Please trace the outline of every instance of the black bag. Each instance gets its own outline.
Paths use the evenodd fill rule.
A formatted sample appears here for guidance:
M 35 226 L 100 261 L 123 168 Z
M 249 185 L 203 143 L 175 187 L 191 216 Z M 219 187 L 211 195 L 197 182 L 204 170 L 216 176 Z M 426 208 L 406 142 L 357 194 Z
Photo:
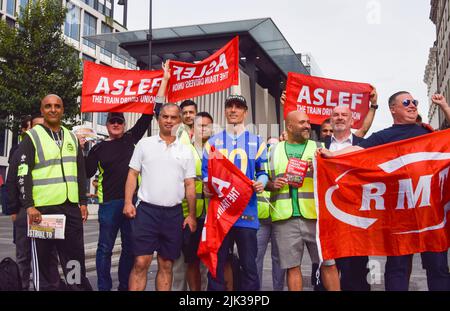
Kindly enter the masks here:
M 11 258 L 8 257 L 3 259 L 0 263 L 0 291 L 21 291 L 21 279 L 19 269 L 17 263 Z

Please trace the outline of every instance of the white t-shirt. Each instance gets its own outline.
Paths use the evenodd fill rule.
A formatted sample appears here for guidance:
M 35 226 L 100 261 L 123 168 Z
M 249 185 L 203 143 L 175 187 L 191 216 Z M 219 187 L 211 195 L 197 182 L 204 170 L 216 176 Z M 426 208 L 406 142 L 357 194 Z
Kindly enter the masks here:
M 351 133 L 348 137 L 340 142 L 338 141 L 337 140 L 334 135 L 331 138 L 331 142 L 329 150 L 332 151 L 332 152 L 341 150 L 347 147 L 352 146 L 353 140 L 353 136 Z
M 158 135 L 149 137 L 144 138 L 137 144 L 130 162 L 129 167 L 141 173 L 142 180 L 138 192 L 138 199 L 145 202 L 161 206 L 171 207 L 181 203 L 185 196 L 185 187 L 184 183 L 185 179 L 195 178 L 196 174 L 195 165 L 195 160 L 189 147 L 182 144 L 178 139 L 169 145 Z

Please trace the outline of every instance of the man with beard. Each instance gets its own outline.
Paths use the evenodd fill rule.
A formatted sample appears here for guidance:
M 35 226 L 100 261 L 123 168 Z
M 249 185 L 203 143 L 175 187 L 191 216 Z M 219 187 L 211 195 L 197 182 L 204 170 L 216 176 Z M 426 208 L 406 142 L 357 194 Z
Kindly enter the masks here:
M 289 291 L 302 291 L 302 282 L 301 264 L 305 244 L 308 249 L 313 264 L 319 264 L 318 248 L 316 242 L 316 228 L 317 216 L 315 208 L 312 166 L 311 161 L 317 149 L 322 147 L 321 143 L 310 139 L 311 129 L 309 117 L 305 113 L 298 111 L 293 111 L 287 115 L 286 120 L 287 140 L 278 144 L 269 151 L 269 160 L 270 180 L 267 186 L 268 190 L 272 191 L 271 200 L 273 204 L 271 214 L 273 225 L 273 232 L 279 249 L 281 269 L 287 269 L 287 283 Z M 290 185 L 285 177 L 286 169 L 290 158 L 296 158 L 309 162 L 309 169 L 300 188 Z M 328 290 L 340 290 L 339 279 L 335 262 L 333 260 L 324 262 L 321 269 L 324 286 Z

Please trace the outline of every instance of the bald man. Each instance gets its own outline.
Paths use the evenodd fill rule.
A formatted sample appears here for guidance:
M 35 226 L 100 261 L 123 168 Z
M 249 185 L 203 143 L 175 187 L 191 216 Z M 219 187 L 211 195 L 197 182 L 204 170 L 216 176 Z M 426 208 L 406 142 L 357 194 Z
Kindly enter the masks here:
M 33 239 L 33 266 L 38 267 L 33 272 L 43 273 L 48 284 L 39 284 L 39 278 L 34 278 L 35 285 L 38 290 L 57 290 L 60 286 L 60 279 L 56 268 L 50 259 L 52 250 L 56 248 L 58 255 L 69 289 L 78 290 L 93 290 L 86 276 L 83 231 L 83 221 L 87 220 L 86 176 L 82 151 L 74 134 L 60 124 L 64 113 L 63 101 L 59 96 L 51 94 L 44 97 L 41 101 L 40 111 L 44 119 L 44 125 L 37 125 L 27 132 L 18 150 L 20 161 L 18 167 L 18 183 L 21 205 L 26 211 L 30 224 L 39 224 L 42 220 L 42 215 L 61 214 L 66 216 L 64 239 Z
M 333 109 L 330 120 L 332 131 L 332 135 L 325 138 L 325 147 L 331 151 L 338 151 L 350 146 L 355 146 L 364 140 L 351 132 L 351 129 L 353 125 L 352 113 L 349 107 L 339 106 Z M 367 267 L 368 261 L 368 256 L 356 256 L 354 257 L 340 258 L 336 260 L 337 266 L 339 270 L 341 278 L 340 281 L 342 290 L 347 291 L 370 291 L 370 286 L 367 281 L 367 274 L 369 271 Z
M 272 147 L 269 151 L 269 160 L 270 180 L 266 188 L 272 192 L 271 197 L 272 206 L 271 211 L 271 216 L 273 224 L 273 231 L 280 255 L 280 264 L 282 269 L 287 269 L 287 284 L 290 291 L 302 291 L 302 277 L 301 266 L 304 249 L 306 245 L 313 265 L 318 266 L 319 262 L 318 248 L 316 242 L 316 229 L 317 215 L 315 209 L 313 179 L 312 167 L 311 162 L 317 149 L 322 147 L 322 143 L 310 140 L 311 130 L 309 117 L 305 113 L 298 111 L 294 111 L 287 114 L 286 121 L 287 140 Z M 289 160 L 295 158 L 310 162 L 308 171 L 300 189 L 291 184 L 285 176 L 285 173 Z M 323 262 L 321 271 L 324 285 L 327 290 L 340 290 L 339 278 L 334 260 Z

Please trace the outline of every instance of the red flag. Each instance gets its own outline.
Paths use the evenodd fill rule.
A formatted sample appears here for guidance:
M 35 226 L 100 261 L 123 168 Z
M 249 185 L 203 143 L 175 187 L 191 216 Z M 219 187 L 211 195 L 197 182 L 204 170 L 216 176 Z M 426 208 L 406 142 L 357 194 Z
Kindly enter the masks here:
M 252 181 L 245 176 L 234 164 L 227 159 L 218 151 L 213 146 L 209 155 L 208 166 L 208 186 L 214 194 L 210 201 L 203 230 L 201 239 L 198 250 L 198 256 L 208 268 L 214 278 L 216 278 L 217 262 L 217 255 L 223 240 L 231 228 L 241 215 L 247 206 L 253 194 Z
M 299 110 L 306 112 L 309 117 L 312 124 L 320 124 L 326 119 L 330 117 L 333 108 L 339 105 L 348 106 L 352 112 L 354 123 L 352 128 L 360 128 L 369 110 L 369 105 L 370 93 L 373 88 L 368 84 L 335 80 L 316 77 L 290 72 L 288 76 L 286 91 L 286 101 L 284 105 L 284 117 L 286 118 L 287 114 L 292 111 Z
M 450 245 L 450 227 L 446 220 L 450 209 L 450 178 L 449 174 L 450 162 L 450 146 L 449 141 L 450 129 L 410 139 L 379 146 L 329 159 L 318 157 L 315 164 L 315 173 L 316 201 L 318 212 L 318 241 L 323 259 L 329 259 L 352 256 L 396 256 L 430 251 L 439 252 L 447 250 Z
M 224 90 L 233 85 L 238 85 L 239 81 L 239 37 L 237 36 L 215 53 L 203 61 L 194 64 L 176 61 L 170 61 L 170 65 L 171 77 L 169 81 L 168 102 L 175 102 Z
M 88 61 L 84 61 L 81 109 L 82 112 L 135 112 L 149 114 L 153 114 L 153 109 L 156 95 L 158 91 L 163 75 L 163 71 L 143 71 L 119 69 L 96 64 Z

